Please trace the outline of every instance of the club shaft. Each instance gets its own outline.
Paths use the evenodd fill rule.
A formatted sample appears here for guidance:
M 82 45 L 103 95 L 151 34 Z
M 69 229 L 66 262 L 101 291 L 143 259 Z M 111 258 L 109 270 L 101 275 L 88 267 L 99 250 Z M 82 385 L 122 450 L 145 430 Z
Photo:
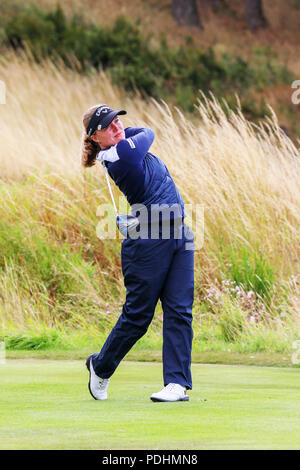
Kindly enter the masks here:
M 118 213 L 115 201 L 113 194 L 112 188 L 109 179 L 108 171 L 105 165 L 104 167 L 105 175 L 107 182 L 109 190 L 113 204 L 116 215 L 118 216 Z

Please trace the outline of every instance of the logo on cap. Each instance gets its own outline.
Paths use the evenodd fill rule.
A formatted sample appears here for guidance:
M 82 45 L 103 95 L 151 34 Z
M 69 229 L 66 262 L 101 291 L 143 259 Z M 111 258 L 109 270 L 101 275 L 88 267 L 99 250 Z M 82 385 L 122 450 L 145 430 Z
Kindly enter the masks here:
M 98 108 L 98 110 L 96 112 L 96 116 L 100 116 L 103 112 L 103 114 L 108 112 L 110 108 L 106 106 L 105 106 Z

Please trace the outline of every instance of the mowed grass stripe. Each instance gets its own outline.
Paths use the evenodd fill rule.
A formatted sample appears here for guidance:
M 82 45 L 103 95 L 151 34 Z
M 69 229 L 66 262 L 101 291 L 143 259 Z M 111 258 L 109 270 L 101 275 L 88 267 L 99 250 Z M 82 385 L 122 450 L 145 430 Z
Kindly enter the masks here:
M 0 368 L 0 445 L 1 449 L 237 449 L 300 449 L 299 369 L 283 368 L 193 364 L 193 389 L 190 393 L 191 400 L 187 403 L 152 403 L 149 398 L 152 392 L 157 391 L 162 387 L 162 364 L 156 363 L 122 362 L 111 380 L 108 400 L 103 402 L 93 400 L 88 391 L 88 374 L 83 361 L 8 360 Z

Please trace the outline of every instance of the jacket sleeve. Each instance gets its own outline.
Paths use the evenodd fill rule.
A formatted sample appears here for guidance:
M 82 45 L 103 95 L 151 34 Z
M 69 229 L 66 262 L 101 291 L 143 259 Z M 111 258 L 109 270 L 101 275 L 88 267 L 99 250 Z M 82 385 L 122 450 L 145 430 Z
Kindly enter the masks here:
M 151 129 L 147 128 L 127 128 L 125 131 L 126 138 L 122 140 L 117 144 L 116 148 L 120 159 L 128 162 L 134 164 L 140 163 L 146 155 L 154 140 L 154 133 Z
M 125 129 L 125 139 L 123 139 L 116 145 L 108 149 L 99 152 L 97 159 L 101 161 L 117 162 L 119 160 L 133 165 L 140 164 L 146 155 L 154 140 L 154 132 L 148 128 L 131 128 L 133 127 Z

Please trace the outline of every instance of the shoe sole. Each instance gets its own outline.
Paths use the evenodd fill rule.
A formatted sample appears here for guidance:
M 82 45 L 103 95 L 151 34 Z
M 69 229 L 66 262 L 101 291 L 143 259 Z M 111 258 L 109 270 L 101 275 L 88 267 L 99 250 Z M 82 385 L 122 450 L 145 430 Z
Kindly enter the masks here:
M 88 359 L 86 361 L 86 366 L 89 372 L 89 379 L 88 388 L 91 395 L 96 401 L 98 399 L 92 394 L 90 384 L 91 376 L 90 367 L 90 363 L 91 359 L 89 356 Z
M 169 400 L 159 399 L 154 397 L 150 397 L 150 399 L 154 402 L 170 402 L 185 401 L 189 401 L 189 397 L 187 395 L 186 397 L 178 399 L 179 400 Z

